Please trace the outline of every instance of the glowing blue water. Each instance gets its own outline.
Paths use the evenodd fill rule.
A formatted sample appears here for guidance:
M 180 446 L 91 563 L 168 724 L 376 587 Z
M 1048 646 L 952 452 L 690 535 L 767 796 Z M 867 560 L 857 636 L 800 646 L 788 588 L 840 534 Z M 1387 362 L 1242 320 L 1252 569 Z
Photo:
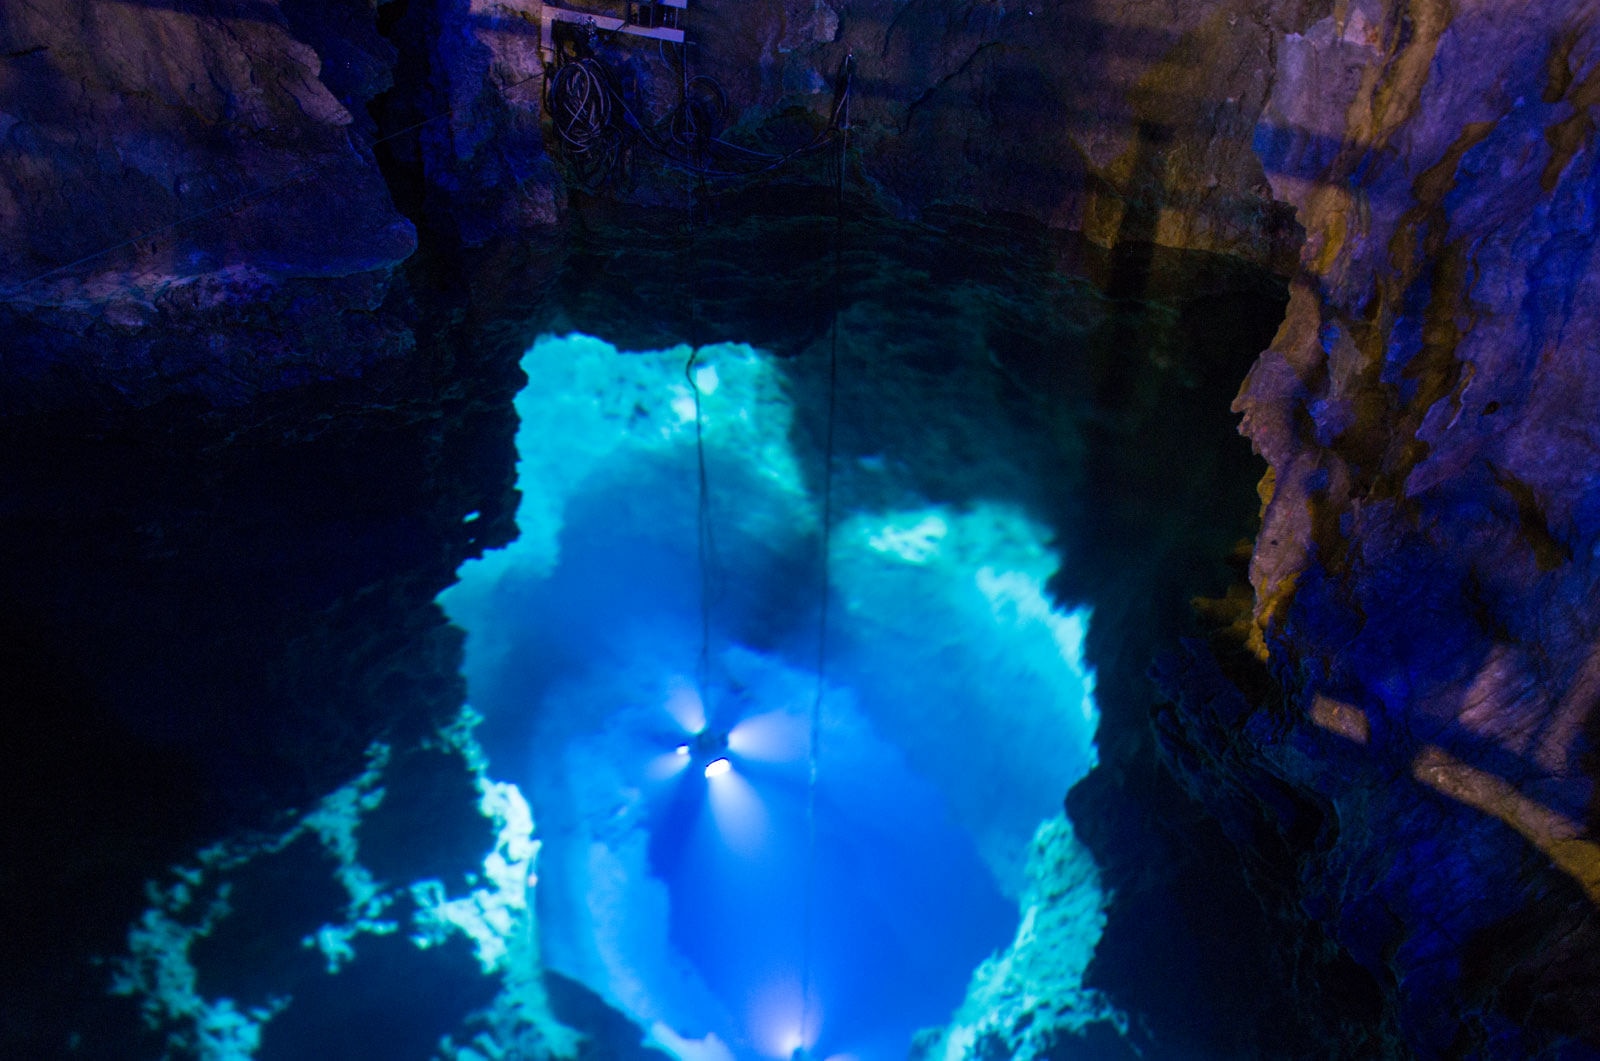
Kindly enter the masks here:
M 1092 677 L 1080 659 L 1087 615 L 1054 612 L 1040 589 L 1054 562 L 1037 527 L 1005 506 L 847 514 L 834 531 L 828 683 L 822 701 L 814 818 L 808 815 L 809 722 L 816 695 L 817 511 L 789 445 L 791 412 L 777 367 L 748 347 L 712 348 L 698 374 L 716 541 L 708 596 L 698 563 L 694 396 L 682 373 L 687 350 L 625 356 L 588 337 L 542 340 L 528 355 L 529 388 L 518 400 L 522 539 L 463 569 L 461 583 L 441 599 L 469 634 L 466 675 L 496 774 L 516 781 L 529 796 L 542 844 L 536 902 L 545 965 L 587 984 L 650 1031 L 657 1046 L 686 1058 L 784 1058 L 802 1041 L 817 1055 L 900 1061 L 915 1030 L 949 1021 L 977 964 L 1012 941 L 1029 838 L 1093 761 Z M 714 620 L 701 685 L 701 604 Z M 730 772 L 705 775 L 726 734 Z M 681 753 L 704 730 L 714 738 Z

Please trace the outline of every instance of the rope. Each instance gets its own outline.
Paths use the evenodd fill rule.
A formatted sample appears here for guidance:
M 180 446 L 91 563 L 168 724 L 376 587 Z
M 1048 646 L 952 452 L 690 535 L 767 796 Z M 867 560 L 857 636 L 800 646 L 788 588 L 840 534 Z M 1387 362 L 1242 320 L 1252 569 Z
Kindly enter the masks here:
M 821 598 L 818 621 L 815 692 L 810 715 L 806 818 L 807 830 L 807 851 L 802 934 L 802 987 L 801 1044 L 811 1042 L 813 933 L 817 844 L 816 807 L 822 707 L 826 689 L 831 577 L 831 539 L 833 523 L 833 474 L 838 370 L 839 312 L 842 299 L 843 185 L 849 126 L 848 106 L 850 82 L 853 72 L 853 55 L 847 55 L 844 66 L 844 86 L 834 114 L 841 119 L 834 182 L 835 200 L 834 265 L 827 382 L 822 485 Z

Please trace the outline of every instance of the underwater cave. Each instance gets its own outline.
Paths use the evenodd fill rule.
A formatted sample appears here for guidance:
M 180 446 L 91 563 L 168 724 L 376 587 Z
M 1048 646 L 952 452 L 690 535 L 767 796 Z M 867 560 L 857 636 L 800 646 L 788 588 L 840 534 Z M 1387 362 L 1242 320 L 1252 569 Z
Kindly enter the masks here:
M 1012 942 L 1024 893 L 1040 886 L 1029 852 L 1078 868 L 1077 923 L 1051 942 L 1057 963 L 1082 975 L 1099 932 L 1102 902 L 1091 861 L 1061 817 L 1061 795 L 1094 764 L 1092 678 L 1082 659 L 1087 611 L 1056 612 L 1043 587 L 1056 565 L 1039 526 L 1000 499 L 966 499 L 959 510 L 918 495 L 889 415 L 872 431 L 883 448 L 835 478 L 839 508 L 823 544 L 816 452 L 804 463 L 783 370 L 826 370 L 797 357 L 786 365 L 743 345 L 624 354 L 593 338 L 540 339 L 522 362 L 530 383 L 519 397 L 520 536 L 510 547 L 469 563 L 443 602 L 468 635 L 465 672 L 487 753 L 526 793 L 540 827 L 538 923 L 545 966 L 598 992 L 685 1057 L 788 1057 L 800 1046 L 820 1057 L 896 1057 L 956 1010 L 975 968 Z M 985 408 L 980 373 L 934 397 L 916 393 L 914 381 L 874 389 L 993 454 L 972 456 L 997 462 L 1028 439 Z M 1018 972 L 1009 992 L 1054 993 L 1065 1017 L 1086 1023 L 1103 1015 L 1069 975 L 1054 969 Z M 914 506 L 852 511 L 858 497 Z
M 183 1061 L 1161 1061 L 1600 1058 L 1600 594 L 1600 394 L 1589 337 L 1600 323 L 1600 27 L 1587 0 L 1552 0 L 1509 18 L 1491 1 L 808 0 L 773 6 L 726 0 L 37 0 L 0 11 L 0 252 L 0 935 L 7 940 L 0 1057 Z

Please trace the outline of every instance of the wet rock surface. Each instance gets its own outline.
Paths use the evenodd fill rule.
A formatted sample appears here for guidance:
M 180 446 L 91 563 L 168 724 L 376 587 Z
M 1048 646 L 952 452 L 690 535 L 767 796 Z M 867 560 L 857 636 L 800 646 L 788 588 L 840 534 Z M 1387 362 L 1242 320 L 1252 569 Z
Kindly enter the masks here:
M 523 382 L 513 366 L 527 342 L 544 329 L 582 327 L 649 345 L 697 328 L 706 341 L 748 334 L 791 354 L 816 353 L 837 291 L 844 292 L 852 343 L 884 343 L 883 386 L 908 373 L 926 387 L 973 386 L 970 353 L 951 361 L 953 340 L 986 349 L 994 401 L 1025 421 L 1080 432 L 1095 483 L 1081 508 L 1056 512 L 1035 485 L 1050 467 L 970 468 L 927 446 L 884 454 L 866 408 L 847 415 L 838 457 L 900 461 L 924 494 L 954 501 L 1005 490 L 1058 529 L 1084 580 L 1060 591 L 1101 605 L 1102 762 L 1149 753 L 1137 740 L 1149 701 L 1137 652 L 1114 658 L 1115 632 L 1144 629 L 1148 600 L 1173 624 L 1190 593 L 1218 590 L 1227 575 L 1212 559 L 1249 527 L 1254 469 L 1225 412 L 1224 399 L 1261 341 L 1237 325 L 1268 330 L 1282 303 L 1281 286 L 1218 258 L 1147 251 L 1131 263 L 1033 227 L 953 215 L 937 229 L 847 218 L 842 284 L 835 286 L 831 217 L 806 212 L 759 216 L 754 203 L 719 224 L 639 231 L 633 219 L 597 212 L 559 248 L 494 247 L 436 274 L 417 261 L 407 287 L 435 292 L 414 323 L 418 356 L 356 383 L 322 385 L 225 413 L 174 400 L 132 413 L 12 418 L 5 612 L 17 628 L 21 676 L 6 713 L 22 727 L 4 775 L 15 780 L 19 849 L 34 852 L 28 873 L 7 883 L 17 930 L 55 975 L 19 997 L 5 1034 L 21 1053 L 46 1056 L 77 1030 L 83 1056 L 159 1053 L 159 1040 L 129 1038 L 139 1019 L 128 1002 L 101 998 L 108 970 L 86 959 L 120 953 L 146 878 L 159 880 L 210 840 L 268 828 L 350 778 L 373 739 L 393 742 L 397 793 L 361 836 L 376 861 L 455 880 L 451 866 L 392 842 L 414 828 L 460 830 L 459 785 L 446 775 L 408 782 L 404 764 L 432 761 L 405 751 L 460 702 L 458 634 L 442 624 L 432 598 L 464 555 L 502 542 L 513 506 L 510 394 Z M 217 946 L 199 947 L 211 984 L 251 984 L 251 998 L 270 998 L 274 969 L 307 990 L 326 976 L 304 954 L 293 909 L 241 916 L 228 931 L 262 941 L 235 961 Z M 296 847 L 237 878 L 242 903 L 303 871 L 309 904 L 327 859 Z M 1151 509 L 1136 480 L 1156 452 L 1183 466 L 1192 488 L 1183 507 Z M 676 290 L 669 270 L 688 239 L 724 272 L 714 296 Z M 1196 911 L 1217 939 L 1240 931 L 1237 905 Z M 1131 897 L 1140 872 L 1132 858 L 1106 863 L 1107 884 Z M 794 398 L 805 423 L 820 419 L 822 395 L 798 372 Z M 325 1017 L 328 1004 L 278 1029 L 276 1051 Z M 1159 986 L 1203 980 L 1206 945 L 1187 944 L 1194 961 Z M 1202 455 L 1185 425 L 1192 411 L 1219 452 Z M 903 299 L 933 278 L 949 303 Z M 1171 844 L 1172 867 L 1192 865 L 1194 844 Z M 1141 961 L 1124 941 L 1113 946 L 1127 974 Z M 1220 1019 L 1194 1031 L 1192 1042 L 1213 1043 Z M 1264 998 L 1267 986 L 1253 981 L 1239 997 Z M 1139 798 L 1114 788 L 1105 807 Z M 70 909 L 99 911 L 63 928 Z M 1099 839 L 1121 850 L 1128 835 Z
M 1587 3 L 1339 2 L 750 4 L 705 0 L 688 66 L 722 86 L 721 136 L 747 149 L 785 154 L 825 134 L 846 55 L 854 55 L 847 205 L 853 218 L 841 285 L 913 315 L 949 307 L 1022 401 L 1082 402 L 1090 503 L 1051 517 L 1086 564 L 1056 588 L 1098 607 L 1090 652 L 1102 674 L 1102 768 L 1072 794 L 1071 811 L 1118 898 L 1089 983 L 1149 1019 L 1148 1049 L 1351 1056 L 1591 1057 L 1597 1040 L 1596 662 L 1594 428 L 1600 417 L 1590 349 L 1600 307 L 1594 134 L 1600 47 Z M 248 824 L 338 782 L 376 730 L 454 707 L 456 648 L 430 602 L 461 556 L 507 532 L 513 357 L 540 327 L 583 326 L 624 344 L 727 337 L 802 349 L 823 333 L 833 290 L 828 150 L 751 181 L 697 180 L 638 142 L 606 180 L 581 180 L 542 145 L 535 23 L 515 7 L 483 3 L 30 3 L 0 12 L 0 411 L 9 414 L 9 640 L 17 844 L 40 857 L 9 875 L 15 933 L 55 972 L 7 1016 L 6 1036 L 35 1044 L 88 981 L 82 954 L 111 947 L 133 883 L 205 836 Z M 1224 407 L 1252 353 L 1266 346 L 1236 402 L 1249 438 L 1270 466 L 1246 595 L 1206 606 L 1229 630 L 1166 659 L 1157 762 L 1145 663 L 1183 629 L 1186 597 L 1217 588 L 1217 562 L 1250 526 L 1237 490 L 1247 467 L 1194 444 L 1229 428 Z M 671 119 L 682 59 L 608 42 L 602 49 L 647 120 Z M 1278 337 L 1255 334 L 1274 293 L 1212 257 L 1168 258 L 1153 245 L 1214 251 L 1295 275 Z M 1094 275 L 1108 299 L 1087 317 L 1039 275 L 996 285 L 1015 263 Z M 872 242 L 892 216 L 967 240 L 963 255 Z M 390 500 L 357 512 L 321 480 L 331 472 Z M 1315 987 L 1321 1010 L 1288 1008 L 1261 980 Z M 942 369 L 915 338 L 894 351 L 919 373 Z M 1154 970 L 1143 957 L 1171 942 L 1178 961 Z M 57 936 L 72 909 L 109 911 Z M 746 270 L 756 244 L 783 268 Z M 1024 236 L 1043 224 L 1087 239 Z M 147 794 L 177 812 L 149 817 Z
M 375 134 L 362 106 L 386 85 L 393 51 L 375 32 L 367 5 L 63 2 L 8 4 L 0 20 L 0 327 L 5 327 L 3 410 L 148 403 L 170 394 L 198 394 L 223 404 L 309 382 L 359 375 L 366 365 L 407 352 L 402 329 L 381 310 L 393 271 L 416 247 L 414 227 L 396 211 L 369 146 Z
M 1295 204 L 1308 235 L 1283 328 L 1249 375 L 1235 406 L 1255 447 L 1271 463 L 1250 574 L 1256 598 L 1222 669 L 1200 652 L 1164 672 L 1181 705 L 1162 720 L 1174 761 L 1246 852 L 1287 845 L 1265 876 L 1302 917 L 1319 922 L 1384 987 L 1386 1020 L 1420 1056 L 1589 1057 L 1600 1051 L 1594 955 L 1600 852 L 1594 843 L 1595 585 L 1593 329 L 1599 307 L 1593 114 L 1600 42 L 1587 4 L 1548 4 L 1513 20 L 1494 4 L 1349 4 L 1285 41 L 1259 147 L 1278 194 Z M 1260 680 L 1265 672 L 1279 689 L 1269 702 L 1239 695 Z
M 460 706 L 459 638 L 431 602 L 463 557 L 504 541 L 510 527 L 513 370 L 426 325 L 428 360 L 354 385 L 313 387 L 230 411 L 175 399 L 147 408 L 10 417 L 4 421 L 4 575 L 0 580 L 5 676 L 0 783 L 9 811 L 4 831 L 4 933 L 11 941 L 0 1053 L 20 1057 L 72 1056 L 160 1056 L 160 1041 L 145 1039 L 133 1004 L 107 997 L 110 957 L 124 951 L 145 885 L 213 840 L 264 829 L 359 772 L 364 748 L 378 737 L 412 742 Z M 314 895 L 316 859 L 299 859 L 284 872 Z
M 175 393 L 229 404 L 312 381 L 357 377 L 374 364 L 411 356 L 393 269 L 415 249 L 414 220 L 443 245 L 481 245 L 514 233 L 538 237 L 571 218 L 567 191 L 576 184 L 618 202 L 669 204 L 765 184 L 798 194 L 827 181 L 830 122 L 848 55 L 852 57 L 849 183 L 879 211 L 912 219 L 950 207 L 1003 212 L 1086 234 L 1099 246 L 1149 243 L 1227 253 L 1288 268 L 1299 233 L 1268 187 L 1249 141 L 1273 78 L 1274 42 L 1308 18 L 1300 5 L 1006 5 L 917 1 L 904 6 L 804 4 L 779 10 L 710 0 L 693 12 L 690 56 L 620 38 L 597 43 L 618 89 L 616 165 L 593 182 L 544 144 L 539 25 L 523 6 L 484 2 L 194 3 L 35 1 L 8 9 L 0 26 L 4 254 L 0 254 L 0 320 L 11 335 L 4 364 L 7 409 L 153 402 Z M 682 125 L 690 109 L 700 132 L 721 135 L 696 147 Z M 720 177 L 686 173 L 695 153 Z

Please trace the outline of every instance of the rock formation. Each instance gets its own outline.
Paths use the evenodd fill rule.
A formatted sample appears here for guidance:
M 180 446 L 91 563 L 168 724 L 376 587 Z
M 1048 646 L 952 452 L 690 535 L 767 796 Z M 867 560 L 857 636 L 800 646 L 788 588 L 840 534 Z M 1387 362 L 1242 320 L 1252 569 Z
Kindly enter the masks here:
M 1278 196 L 1293 203 L 1307 234 L 1285 321 L 1236 401 L 1245 432 L 1271 466 L 1262 484 L 1263 520 L 1250 568 L 1255 605 L 1233 630 L 1278 690 L 1268 702 L 1248 702 L 1200 652 L 1164 672 L 1179 704 L 1162 721 L 1189 783 L 1249 848 L 1271 833 L 1298 858 L 1286 896 L 1380 980 L 1403 1038 L 1423 1056 L 1589 1056 L 1600 1048 L 1600 969 L 1595 960 L 1600 871 L 1594 799 L 1597 612 L 1593 341 L 1600 305 L 1599 187 L 1592 108 L 1600 101 L 1600 29 L 1592 5 L 1551 3 L 1511 14 L 1495 3 L 1349 3 L 1283 41 L 1257 145 Z M 1234 677 L 1252 669 L 1235 657 Z
M 1243 925 L 1235 957 L 1271 952 L 1324 1013 L 1285 1018 L 1281 1055 L 1318 1040 L 1335 1056 L 1584 1057 L 1600 1054 L 1600 803 L 1593 790 L 1600 725 L 1600 503 L 1593 337 L 1600 323 L 1599 15 L 1592 0 L 1509 5 L 1490 0 L 879 0 L 695 1 L 689 53 L 600 41 L 635 118 L 606 171 L 583 173 L 545 139 L 536 4 L 494 0 L 16 0 L 0 17 L 0 414 L 161 407 L 160 430 L 182 430 L 184 410 L 254 405 L 198 442 L 197 468 L 274 416 L 323 423 L 342 393 L 435 468 L 477 468 L 483 500 L 435 482 L 426 562 L 394 546 L 383 577 L 422 584 L 389 610 L 442 646 L 430 597 L 460 556 L 506 534 L 511 428 L 504 422 L 512 339 L 493 322 L 612 317 L 619 335 L 663 326 L 627 299 L 672 303 L 684 218 L 720 230 L 697 245 L 736 294 L 703 316 L 816 336 L 818 316 L 799 307 L 828 284 L 817 227 L 792 220 L 828 198 L 828 137 L 851 61 L 845 189 L 855 215 L 924 222 L 985 213 L 1032 232 L 1082 234 L 1112 299 L 1081 364 L 1039 350 L 1039 321 L 996 299 L 981 319 L 997 365 L 1030 401 L 1081 386 L 1116 409 L 1088 437 L 1102 477 L 1135 478 L 1163 503 L 1111 509 L 1079 542 L 1103 569 L 1057 587 L 1118 618 L 1125 643 L 1090 634 L 1104 700 L 1103 767 L 1073 794 L 1071 810 L 1115 897 L 1090 985 L 1137 1013 L 1139 926 L 1187 886 Z M 1177 621 L 1163 602 L 1192 587 L 1227 521 L 1206 522 L 1204 489 L 1150 471 L 1183 453 L 1171 363 L 1117 361 L 1113 347 L 1217 324 L 1192 293 L 1231 299 L 1247 286 L 1210 277 L 1158 313 L 1113 307 L 1159 288 L 1167 274 L 1158 247 L 1228 258 L 1292 278 L 1286 318 L 1238 393 L 1244 431 L 1268 465 L 1247 590 L 1202 605 L 1218 629 L 1162 660 L 1158 753 L 1141 671 Z M 733 262 L 766 240 L 791 251 L 780 300 L 739 285 Z M 1154 558 L 1133 555 L 1118 531 L 1179 516 L 1204 524 Z M 14 591 L 80 624 L 88 612 L 53 574 Z M 1213 1044 L 1230 1023 L 1273 1019 L 1264 1000 L 1241 1000 L 1190 1029 Z M 471 340 L 499 352 L 481 387 L 451 375 Z M 733 148 L 671 132 L 695 75 L 694 120 Z M 714 152 L 742 179 L 686 175 L 693 151 Z M 465 542 L 459 519 L 493 495 L 484 542 Z M 1154 870 L 1110 850 L 1131 835 L 1161 851 Z M 428 712 L 444 711 L 451 651 L 439 648 Z M 291 786 L 300 801 L 359 765 L 350 760 Z M 298 630 L 327 618 L 279 586 Z M 371 586 L 347 572 L 332 598 L 354 608 Z M 633 240 L 660 268 L 612 268 Z M 1269 916 L 1262 917 L 1224 858 L 1242 863 Z M 1225 414 L 1200 387 L 1192 425 Z M 376 734 L 348 732 L 337 744 L 347 761 Z M 734 213 L 755 203 L 786 217 L 744 223 Z M 339 537 L 337 512 L 296 534 Z M 106 464 L 89 446 L 65 466 Z M 118 516 L 119 534 L 160 524 Z M 930 284 L 966 264 L 918 272 Z M 366 442 L 359 468 L 384 465 Z

